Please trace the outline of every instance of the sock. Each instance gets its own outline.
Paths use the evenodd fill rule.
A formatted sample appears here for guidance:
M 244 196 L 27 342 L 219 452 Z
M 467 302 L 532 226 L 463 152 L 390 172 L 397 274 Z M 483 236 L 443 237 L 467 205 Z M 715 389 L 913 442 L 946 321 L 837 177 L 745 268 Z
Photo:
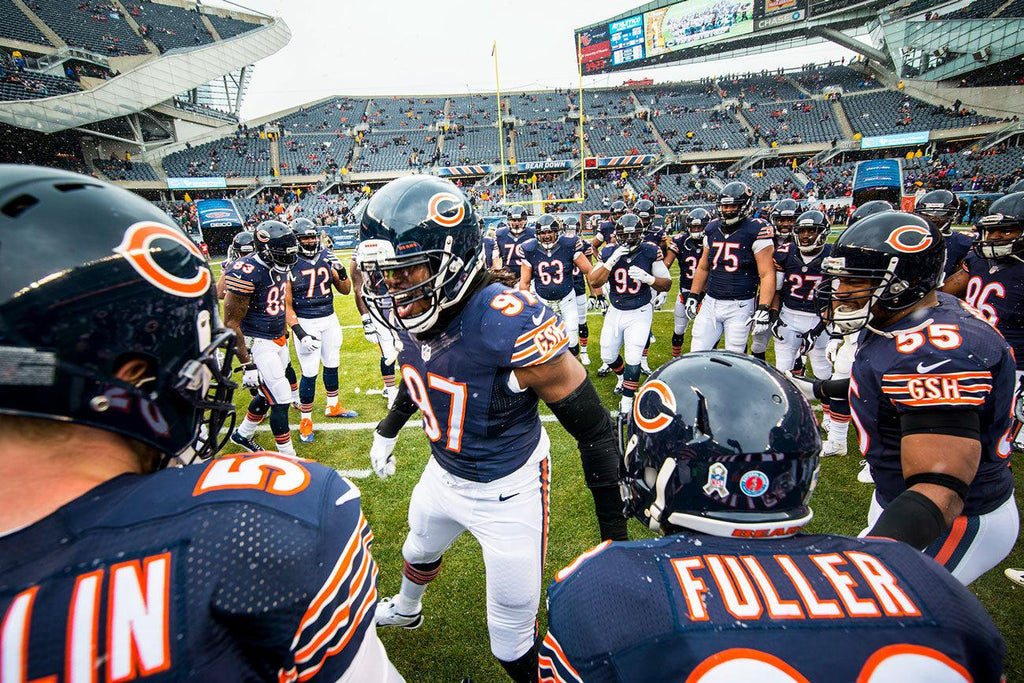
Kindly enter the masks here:
M 803 376 L 805 366 L 804 362 L 803 357 L 797 357 L 794 362 L 794 366 L 792 370 L 792 374 L 798 376 Z
M 580 345 L 582 352 L 585 353 L 587 349 L 589 336 L 589 328 L 588 323 L 585 322 L 580 324 L 578 328 Z
M 601 539 L 605 540 L 628 541 L 626 518 L 624 514 L 624 505 L 618 485 L 606 486 L 592 487 L 590 491 L 594 499 L 595 511 L 599 527 Z
M 403 568 L 403 577 L 400 592 L 395 598 L 398 611 L 403 614 L 414 614 L 421 610 L 422 597 L 428 584 L 439 574 L 442 558 L 438 558 L 435 562 L 414 564 L 405 561 Z
M 304 375 L 300 378 L 299 389 L 299 396 L 301 417 L 304 419 L 311 419 L 312 410 L 315 397 L 316 381 L 316 377 L 308 377 Z
M 266 399 L 261 395 L 257 395 L 250 401 L 245 418 L 237 429 L 238 433 L 247 438 L 251 438 L 255 432 L 256 428 L 264 419 L 269 408 L 269 404 Z
M 536 643 L 534 643 L 528 651 L 514 661 L 498 660 L 509 676 L 516 683 L 535 683 L 538 679 L 538 653 Z
M 282 453 L 294 456 L 295 452 L 291 442 L 291 435 L 288 420 L 288 413 L 289 405 L 285 404 L 276 404 L 270 407 L 270 425 L 276 444 L 277 450 Z
M 848 430 L 850 419 L 850 410 L 848 401 L 841 401 L 833 399 L 830 403 L 830 420 L 827 440 L 836 443 L 846 443 Z
M 609 364 L 611 370 L 617 375 L 621 375 L 625 367 L 625 363 L 621 355 L 616 357 L 616 358 L 613 362 Z
M 642 354 L 642 356 L 645 360 L 648 356 L 650 345 L 650 337 L 648 337 L 648 339 L 643 349 Z
M 573 346 L 570 346 L 569 349 L 571 354 L 578 357 L 580 354 L 580 347 L 577 345 Z
M 759 352 L 752 352 L 751 355 L 755 358 L 762 360 L 762 361 L 766 361 L 766 351 L 763 351 Z
M 338 402 L 339 384 L 337 367 L 330 368 L 325 366 L 322 373 L 327 403 L 327 407 L 334 407 Z
M 672 346 L 672 358 L 677 358 L 681 356 L 681 349 L 684 342 L 684 334 L 677 334 L 673 333 L 671 342 Z
M 640 369 L 640 364 L 632 365 L 626 364 L 623 374 L 624 382 L 623 380 L 622 397 L 633 397 L 639 385 Z
M 395 372 L 393 363 L 386 363 L 382 357 L 380 360 L 380 370 L 385 389 L 395 385 Z

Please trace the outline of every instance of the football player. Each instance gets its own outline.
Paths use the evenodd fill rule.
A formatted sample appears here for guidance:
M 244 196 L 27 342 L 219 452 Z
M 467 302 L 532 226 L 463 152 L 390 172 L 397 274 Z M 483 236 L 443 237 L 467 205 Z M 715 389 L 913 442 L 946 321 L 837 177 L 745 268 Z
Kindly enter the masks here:
M 349 272 L 353 288 L 356 307 L 361 316 L 361 321 L 366 341 L 377 346 L 381 354 L 379 365 L 383 387 L 382 393 L 390 410 L 393 406 L 398 394 L 398 388 L 396 384 L 395 365 L 398 355 L 394 333 L 384 322 L 374 317 L 363 299 L 362 292 L 364 285 L 362 274 L 358 267 L 358 244 L 351 255 Z M 378 284 L 378 294 L 382 294 L 384 290 L 382 284 Z
M 539 681 L 614 681 L 652 683 L 684 681 L 1001 681 L 1006 647 L 996 627 L 975 596 L 932 561 L 906 545 L 886 539 L 800 534 L 813 515 L 808 503 L 818 477 L 820 440 L 811 406 L 781 373 L 749 357 L 717 351 L 688 354 L 661 367 L 642 388 L 628 420 L 624 463 L 629 512 L 663 537 L 627 543 L 601 543 L 558 572 L 548 589 L 548 632 L 541 646 Z
M 681 232 L 671 237 L 668 244 L 668 251 L 664 259 L 665 266 L 670 268 L 672 264 L 678 260 L 679 264 L 679 290 L 674 309 L 674 321 L 671 357 L 676 358 L 680 356 L 686 330 L 691 321 L 686 309 L 685 302 L 691 287 L 693 277 L 703 249 L 704 232 L 712 219 L 712 214 L 704 208 L 697 208 L 690 211 L 685 220 L 681 222 Z
M 343 409 L 338 403 L 340 352 L 342 341 L 342 330 L 334 308 L 334 289 L 345 296 L 351 292 L 351 282 L 345 268 L 330 249 L 322 248 L 316 224 L 305 218 L 298 218 L 290 224 L 297 236 L 299 256 L 290 273 L 291 281 L 288 305 L 289 326 L 296 339 L 296 350 L 302 375 L 299 383 L 300 405 L 300 440 L 306 444 L 314 441 L 312 413 L 317 378 L 322 361 L 324 386 L 327 396 L 326 416 L 351 418 L 359 415 L 355 411 Z
M 775 294 L 775 280 L 773 230 L 766 222 L 749 217 L 753 207 L 753 194 L 744 182 L 731 182 L 722 189 L 718 204 L 720 217 L 711 222 L 705 232 L 703 249 L 686 302 L 687 313 L 694 321 L 691 340 L 691 350 L 706 350 L 714 348 L 724 333 L 726 349 L 740 354 L 746 350 L 748 334 L 763 335 L 771 326 L 770 306 Z
M 253 233 L 248 230 L 242 230 L 233 237 L 232 241 L 227 250 L 226 258 L 221 265 L 221 274 L 216 285 L 216 291 L 219 299 L 223 300 L 225 291 L 225 278 L 235 261 L 254 252 L 255 248 L 255 239 Z
M 793 241 L 794 237 L 793 231 L 796 224 L 797 217 L 801 214 L 799 203 L 792 199 L 783 199 L 775 204 L 770 215 L 770 219 L 774 232 L 774 239 L 776 248 Z
M 603 245 L 614 244 L 617 221 L 626 213 L 628 208 L 625 202 L 621 200 L 617 200 L 611 203 L 607 220 L 600 221 L 591 242 L 591 246 L 594 254 L 599 254 Z M 592 302 L 588 302 L 588 308 L 597 310 L 603 314 L 608 310 L 608 300 L 602 287 L 592 287 Z M 607 375 L 608 369 L 602 365 L 603 369 Z
M 632 213 L 640 218 L 644 241 L 656 245 L 663 258 L 666 251 L 666 233 L 663 218 L 657 215 L 654 203 L 647 199 L 640 199 L 635 203 Z M 652 371 L 648 363 L 649 349 L 654 340 L 653 330 L 642 352 L 641 365 L 641 372 L 646 375 L 650 375 Z M 652 303 L 653 310 L 660 310 L 667 299 L 668 292 L 654 292 Z
M 587 320 L 587 277 L 579 267 L 574 264 L 573 269 L 573 283 L 577 306 L 577 314 L 579 321 L 578 333 L 580 349 L 579 358 L 583 366 L 590 366 L 590 361 L 588 353 L 589 327 Z M 579 230 L 579 219 L 573 215 L 569 215 L 562 220 L 564 236 L 571 238 L 581 238 Z M 584 256 L 591 267 L 593 253 L 591 245 L 583 240 L 584 250 Z
M 948 278 L 961 270 L 964 259 L 971 250 L 973 239 L 972 235 L 953 230 L 953 223 L 959 212 L 960 202 L 957 196 L 948 190 L 934 190 L 925 194 L 917 201 L 914 213 L 935 224 L 944 236 L 946 248 L 946 262 L 944 270 L 944 277 Z
M 586 256 L 583 242 L 577 237 L 570 237 L 563 235 L 562 227 L 557 218 L 549 213 L 538 218 L 535 228 L 536 237 L 523 243 L 519 248 L 522 256 L 519 289 L 526 291 L 533 291 L 560 317 L 569 337 L 569 350 L 574 356 L 579 356 L 579 315 L 575 291 L 571 274 L 575 268 L 585 275 L 591 271 L 591 264 Z
M 1010 552 L 1017 538 L 1018 514 L 1013 498 L 1014 480 L 1008 465 L 1015 364 L 1010 346 L 984 318 L 955 297 L 935 291 L 942 282 L 945 248 L 941 232 L 926 219 L 900 212 L 883 212 L 861 220 L 841 234 L 821 268 L 826 278 L 815 296 L 820 315 L 835 332 L 861 334 L 849 381 L 815 381 L 815 396 L 848 394 L 862 449 L 876 486 L 865 533 L 898 539 L 930 554 L 965 585 L 996 565 Z
M 831 227 L 827 218 L 822 212 L 814 210 L 801 213 L 791 231 L 793 241 L 782 244 L 775 253 L 778 290 L 772 307 L 779 311 L 771 330 L 775 339 L 775 367 L 785 373 L 791 372 L 801 351 L 807 354 L 816 379 L 831 379 L 832 366 L 827 357 L 826 347 L 830 336 L 824 333 L 814 300 L 816 289 L 823 279 L 822 262 L 831 253 L 831 246 L 826 243 Z M 822 452 L 824 457 L 847 454 L 848 411 L 839 406 L 832 420 L 829 400 L 823 400 L 823 412 L 830 416 L 826 440 Z
M 169 681 L 401 681 L 374 630 L 377 568 L 370 553 L 371 533 L 360 508 L 359 490 L 328 467 L 271 453 L 229 455 L 210 460 L 224 442 L 234 416 L 232 371 L 236 334 L 221 325 L 212 274 L 200 252 L 171 218 L 138 196 L 87 176 L 29 166 L 0 166 L 0 227 L 4 236 L 0 259 L 0 338 L 6 363 L 17 364 L 18 371 L 4 375 L 0 408 L 0 590 L 0 677 L 5 681 L 106 681 L 142 679 Z M 53 250 L 48 240 L 75 243 L 75 249 Z M 194 448 L 205 427 L 202 450 Z
M 496 230 L 507 226 L 506 221 L 502 220 L 497 226 L 486 230 L 483 236 L 484 262 L 486 268 L 490 270 L 496 268 L 496 261 L 497 250 L 495 238 Z
M 1016 359 L 1017 397 L 1024 395 L 1024 191 L 1004 196 L 991 204 L 987 214 L 979 219 L 976 225 L 979 235 L 961 270 L 949 278 L 943 289 L 965 300 L 976 309 L 999 331 L 1012 347 Z M 1015 421 L 1012 437 L 1016 450 L 1024 451 L 1024 432 L 1019 421 Z
M 256 428 L 269 411 L 271 429 L 279 452 L 294 455 L 288 419 L 288 411 L 292 396 L 285 370 L 289 360 L 286 315 L 290 268 L 297 262 L 298 248 L 296 238 L 290 227 L 278 221 L 265 221 L 257 226 L 254 232 L 257 246 L 254 253 L 235 262 L 225 280 L 226 292 L 224 302 L 225 326 L 236 333 L 235 343 L 243 374 L 242 384 L 253 392 L 253 396 L 242 424 L 231 435 L 231 441 L 247 450 L 255 452 L 264 450 L 253 438 Z M 245 337 L 252 339 L 251 347 L 246 348 Z
M 510 207 L 508 214 L 508 228 L 498 228 L 495 234 L 495 242 L 499 255 L 500 267 L 510 272 L 516 282 L 519 277 L 521 262 L 521 256 L 517 248 L 526 241 L 535 237 L 533 229 L 527 227 L 527 220 L 528 214 L 525 208 L 517 205 Z
M 443 553 L 467 529 L 481 545 L 486 574 L 487 618 L 491 650 L 514 681 L 536 681 L 535 628 L 547 534 L 549 478 L 549 440 L 538 417 L 537 402 L 542 399 L 580 446 L 585 478 L 593 493 L 602 538 L 627 537 L 619 486 L 615 427 L 583 368 L 566 350 L 568 334 L 553 312 L 531 293 L 494 284 L 483 266 L 479 221 L 460 189 L 448 181 L 420 174 L 393 180 L 372 195 L 361 222 L 359 262 L 364 278 L 363 298 L 399 336 L 403 382 L 394 407 L 376 429 L 370 460 L 380 477 L 394 473 L 393 450 L 399 429 L 417 409 L 422 413 L 424 430 L 431 443 L 431 456 L 409 502 L 409 533 L 403 546 L 404 568 L 400 593 L 380 604 L 377 625 L 416 628 L 423 622 L 422 599 L 428 583 L 439 574 Z
M 615 244 L 605 246 L 601 251 L 600 260 L 591 272 L 589 278 L 591 285 L 597 287 L 609 282 L 610 305 L 601 332 L 601 355 L 603 363 L 619 376 L 615 393 L 621 393 L 620 413 L 624 414 L 631 406 L 639 380 L 643 349 L 649 339 L 653 318 L 652 291 L 663 292 L 671 288 L 671 276 L 663 261 L 658 247 L 643 240 L 643 232 L 639 217 L 633 214 L 626 214 L 617 221 Z

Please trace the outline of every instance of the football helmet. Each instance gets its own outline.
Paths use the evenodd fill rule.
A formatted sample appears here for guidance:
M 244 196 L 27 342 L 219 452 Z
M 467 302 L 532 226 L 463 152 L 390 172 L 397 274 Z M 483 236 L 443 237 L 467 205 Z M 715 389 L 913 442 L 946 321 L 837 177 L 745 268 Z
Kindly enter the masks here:
M 949 190 L 940 189 L 931 191 L 922 196 L 915 206 L 914 214 L 925 218 L 935 223 L 946 237 L 952 233 L 952 225 L 960 206 L 960 202 L 957 196 Z
M 794 199 L 784 199 L 776 203 L 772 210 L 771 219 L 776 239 L 776 244 L 780 245 L 794 240 L 793 230 L 800 212 L 800 206 Z
M 639 199 L 634 205 L 632 212 L 640 218 L 644 230 L 648 230 L 652 226 L 656 214 L 655 210 L 655 206 L 653 202 L 647 199 Z
M 222 447 L 235 422 L 230 370 L 235 351 L 234 333 L 222 326 L 212 274 L 200 250 L 167 215 L 137 195 L 93 178 L 59 170 L 22 165 L 0 165 L 0 273 L 0 341 L 6 369 L 0 376 L 0 413 L 74 423 L 113 432 L 161 451 L 160 468 L 176 459 L 184 464 L 211 456 Z M 132 382 L 116 376 L 126 363 L 143 361 L 143 376 Z M 74 243 L 73 250 L 59 246 Z
M 822 443 L 812 408 L 794 384 L 777 370 L 749 356 L 721 351 L 691 352 L 660 367 L 639 390 L 625 425 L 624 492 L 627 512 L 653 530 L 669 534 L 682 528 L 713 535 L 749 538 L 790 536 L 798 532 L 813 516 L 808 502 L 816 484 Z
M 821 251 L 829 235 L 831 226 L 830 222 L 825 214 L 816 210 L 803 212 L 796 221 L 793 230 L 793 240 L 802 254 L 815 254 Z
M 712 213 L 703 208 L 695 208 L 689 212 L 685 221 L 686 229 L 690 238 L 698 241 L 702 241 L 705 230 L 713 218 Z
M 525 232 L 528 213 L 524 207 L 517 205 L 513 205 L 507 210 L 508 224 L 510 232 L 513 236 L 518 236 Z
M 753 194 L 749 186 L 745 182 L 735 181 L 725 185 L 720 193 L 718 201 L 718 209 L 724 225 L 732 228 L 750 215 L 753 207 Z
M 579 230 L 580 222 L 578 217 L 574 215 L 567 215 L 562 220 L 562 230 L 564 235 L 568 237 L 575 237 L 579 236 Z
M 561 226 L 558 220 L 554 215 L 548 214 L 544 214 L 538 218 L 534 227 L 537 241 L 541 248 L 547 251 L 551 251 L 557 246 L 559 237 L 561 236 Z
M 259 223 L 254 230 L 257 254 L 263 262 L 281 272 L 286 272 L 297 262 L 298 252 L 298 242 L 295 234 L 289 226 L 279 221 L 272 220 Z
M 980 218 L 975 224 L 979 234 L 972 247 L 976 254 L 987 259 L 1017 258 L 1024 261 L 1024 192 L 1016 192 L 1002 197 L 991 204 L 986 215 Z M 992 234 L 993 230 L 1000 232 L 1000 237 L 996 238 Z
M 290 226 L 296 235 L 299 253 L 308 258 L 313 258 L 322 250 L 318 226 L 311 220 L 307 218 L 301 217 L 292 221 Z
M 644 231 L 639 217 L 634 214 L 629 213 L 620 217 L 615 224 L 615 229 L 616 243 L 630 248 L 630 250 L 634 250 L 640 246 L 642 242 Z
M 884 200 L 873 200 L 865 203 L 852 212 L 848 220 L 847 228 L 853 227 L 859 221 L 869 216 L 879 213 L 893 211 L 895 210 L 892 204 Z
M 248 230 L 242 230 L 233 237 L 232 241 L 227 250 L 227 258 L 232 261 L 254 253 L 255 249 L 255 241 L 254 234 Z
M 922 217 L 901 212 L 885 211 L 860 220 L 841 234 L 834 245 L 830 256 L 823 260 L 822 271 L 826 277 L 814 293 L 818 312 L 832 334 L 848 334 L 865 328 L 885 336 L 878 328 L 886 324 L 877 319 L 913 306 L 941 284 L 946 255 L 943 235 L 937 227 Z M 836 293 L 839 278 L 867 279 L 870 283 L 866 288 Z M 855 308 L 853 300 L 863 300 L 863 305 Z
M 609 207 L 610 219 L 614 224 L 623 214 L 627 213 L 628 208 L 625 202 L 621 200 L 613 201 Z
M 466 296 L 474 277 L 484 268 L 482 244 L 478 220 L 469 202 L 458 187 L 448 181 L 426 175 L 416 175 L 396 179 L 383 186 L 371 198 L 361 221 L 358 266 L 365 275 L 362 293 L 364 300 L 382 323 L 395 330 L 404 329 L 414 333 L 427 333 L 437 324 L 442 313 L 459 305 Z M 383 289 L 387 273 L 426 265 L 429 273 L 426 279 L 406 286 Z M 426 308 L 418 312 L 411 311 L 419 301 L 426 301 Z

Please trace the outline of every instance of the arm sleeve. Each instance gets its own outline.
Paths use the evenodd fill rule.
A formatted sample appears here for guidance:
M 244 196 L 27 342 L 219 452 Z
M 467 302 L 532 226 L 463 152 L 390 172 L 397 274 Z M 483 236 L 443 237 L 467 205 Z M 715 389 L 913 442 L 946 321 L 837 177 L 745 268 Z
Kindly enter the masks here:
M 376 431 L 383 436 L 389 438 L 395 438 L 417 409 L 410 396 L 405 382 L 401 381 L 398 385 L 398 392 L 395 400 L 387 415 L 377 424 Z
M 671 274 L 669 270 L 662 260 L 655 260 L 652 265 L 652 274 L 658 278 L 671 278 Z

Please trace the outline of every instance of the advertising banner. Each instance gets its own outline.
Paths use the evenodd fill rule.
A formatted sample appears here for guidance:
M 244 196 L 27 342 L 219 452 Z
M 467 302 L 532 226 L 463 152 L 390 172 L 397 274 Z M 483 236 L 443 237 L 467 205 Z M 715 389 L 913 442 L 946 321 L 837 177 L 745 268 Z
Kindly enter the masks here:
M 862 138 L 861 143 L 861 149 L 870 149 L 922 144 L 928 143 L 930 131 L 918 131 L 914 132 L 866 137 Z
M 244 222 L 233 200 L 227 199 L 208 199 L 196 201 L 197 214 L 200 230 L 205 230 L 211 228 L 241 228 Z
M 172 190 L 205 189 L 223 189 L 227 187 L 225 178 L 221 177 L 172 178 L 167 178 L 167 187 Z

